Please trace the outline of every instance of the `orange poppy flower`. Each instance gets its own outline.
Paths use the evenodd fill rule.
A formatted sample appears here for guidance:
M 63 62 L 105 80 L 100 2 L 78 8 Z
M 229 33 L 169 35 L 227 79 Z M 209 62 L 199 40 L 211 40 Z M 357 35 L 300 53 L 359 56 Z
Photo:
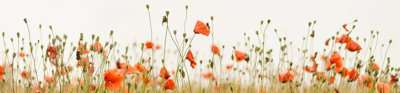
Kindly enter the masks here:
M 350 41 L 346 43 L 346 45 L 345 49 L 346 49 L 352 52 L 357 51 L 358 51 L 362 50 L 361 46 L 359 44 L 352 40 L 350 40 Z
M 336 65 L 336 67 L 341 68 L 343 65 L 343 60 L 341 56 L 337 53 L 333 53 L 331 56 L 330 61 L 331 63 Z
M 96 52 L 100 51 L 100 49 L 102 46 L 102 44 L 98 42 L 95 42 L 95 43 L 91 45 L 91 50 L 98 51 Z
M 47 76 L 45 75 L 44 77 L 46 82 L 53 84 L 54 82 L 54 77 L 52 76 Z
M 137 71 L 139 70 L 135 68 L 129 64 L 124 62 L 125 63 L 121 63 L 117 61 L 117 68 L 120 69 L 121 69 L 121 71 L 124 75 L 129 74 L 134 74 L 135 71 Z
M 227 65 L 226 68 L 228 70 L 230 70 L 232 67 L 232 65 Z
M 350 31 L 346 28 L 347 26 L 347 24 L 344 24 L 343 27 L 347 33 L 348 32 Z
M 210 32 L 210 31 L 207 25 L 202 22 L 198 20 L 195 26 L 194 31 L 195 34 L 202 34 L 206 36 L 208 36 Z
M 80 44 L 77 49 L 78 52 L 82 54 L 87 54 L 89 52 L 87 48 L 85 48 L 87 47 L 82 44 Z
M 167 79 L 169 80 L 166 80 L 164 84 L 161 86 L 165 86 L 163 87 L 167 90 L 173 90 L 175 88 L 175 84 L 173 80 L 171 79 Z
M 191 63 L 191 67 L 194 69 L 197 64 L 194 60 L 193 54 L 192 54 L 191 50 L 189 50 L 186 56 L 186 59 Z
M 278 78 L 281 83 L 285 83 L 294 79 L 294 75 L 289 72 L 288 72 L 284 74 L 278 74 Z
M 370 75 L 362 75 L 360 79 L 360 83 L 358 84 L 363 85 L 365 85 L 367 88 L 372 89 L 373 85 L 373 84 L 375 81 L 375 79 Z
M 358 79 L 359 75 L 359 73 L 353 69 L 349 72 L 349 79 L 350 81 L 354 81 Z
M 348 68 L 344 67 L 340 68 L 335 68 L 336 72 L 340 74 L 341 76 L 345 78 L 346 77 L 349 75 L 349 71 Z
M 135 64 L 134 67 L 133 71 L 135 71 L 135 69 L 140 71 L 139 72 L 143 73 L 147 73 L 147 71 L 146 67 L 139 64 Z M 128 70 L 129 70 L 129 69 L 128 68 Z
M 350 41 L 350 36 L 349 36 L 346 34 L 341 34 L 343 35 L 339 38 L 336 38 L 336 41 L 334 42 L 339 43 L 346 43 Z
M 211 50 L 214 54 L 218 54 L 220 50 L 218 47 L 219 46 L 213 45 L 211 46 Z
M 145 48 L 148 49 L 152 49 L 154 45 L 151 41 L 147 41 L 146 43 L 145 41 Z
M 29 72 L 25 70 L 24 69 L 21 73 L 21 75 L 24 79 L 28 79 L 30 76 Z
M 318 64 L 316 63 L 314 63 L 312 67 L 309 67 L 307 66 L 303 68 L 308 72 L 316 72 L 317 68 L 318 68 Z
M 171 76 L 170 75 L 167 70 L 165 66 L 161 68 L 160 72 L 159 77 L 166 79 L 167 79 Z
M 46 48 L 46 53 L 47 57 L 49 57 L 51 59 L 55 59 L 57 54 L 57 52 L 56 47 L 52 46 L 48 46 L 47 50 Z
M 122 73 L 117 70 L 119 69 L 114 68 L 116 69 L 110 69 L 105 72 L 103 76 L 104 76 L 104 81 L 106 82 L 105 86 L 112 91 L 114 90 L 118 90 L 120 89 L 120 85 L 121 85 L 124 79 L 124 75 L 120 74 Z
M 236 61 L 239 62 L 243 61 L 244 60 L 249 61 L 249 56 L 247 54 L 240 51 L 237 51 L 236 49 L 235 53 Z
M 316 76 L 316 80 L 326 80 L 327 79 L 324 73 L 320 72 L 317 72 Z
M 27 55 L 23 52 L 20 52 L 19 55 L 21 57 L 25 57 Z
M 4 70 L 4 66 L 0 66 L 0 81 L 4 80 L 3 79 L 2 77 L 3 77 Z
M 397 76 L 393 75 L 391 75 L 391 79 L 390 84 L 392 84 L 398 81 L 398 80 Z
M 328 83 L 333 84 L 334 83 L 335 77 L 333 76 L 330 77 L 330 82 Z
M 221 88 L 217 86 L 214 86 L 211 88 L 215 91 L 219 91 L 220 89 Z
M 102 54 L 105 55 L 107 55 L 108 51 L 107 50 L 103 50 Z
M 380 70 L 379 66 L 375 63 L 370 63 L 369 67 L 378 71 Z
M 381 82 L 377 82 L 376 85 L 377 87 L 377 91 L 380 93 L 386 93 L 390 92 L 390 85 L 386 83 Z

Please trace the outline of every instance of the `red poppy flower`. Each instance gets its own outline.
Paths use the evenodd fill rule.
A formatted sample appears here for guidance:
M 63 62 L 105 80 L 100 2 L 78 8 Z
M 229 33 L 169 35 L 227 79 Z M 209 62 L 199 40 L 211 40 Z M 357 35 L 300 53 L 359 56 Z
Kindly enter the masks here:
M 227 65 L 226 68 L 228 70 L 230 70 L 232 67 L 232 65 Z
M 350 36 L 349 36 L 346 34 L 341 34 L 343 35 L 339 38 L 337 38 L 335 42 L 338 43 L 346 43 L 350 41 Z
M 359 73 L 353 69 L 349 72 L 349 79 L 350 81 L 354 81 L 358 79 L 359 75 Z
M 344 24 L 343 27 L 346 31 L 346 32 L 350 32 L 349 31 L 346 27 L 347 27 L 347 24 Z
M 336 67 L 341 68 L 343 65 L 343 60 L 341 56 L 337 53 L 333 53 L 331 56 L 330 61 L 332 64 L 336 64 Z
M 172 79 L 168 79 L 168 81 L 167 79 L 163 85 L 166 90 L 173 90 L 175 88 L 175 84 L 173 80 Z
M 194 60 L 193 54 L 192 54 L 191 50 L 189 50 L 186 56 L 186 59 L 191 63 L 191 67 L 194 69 L 197 64 Z
M 135 64 L 134 67 L 134 69 L 140 70 L 138 71 L 142 73 L 147 73 L 147 71 L 146 67 L 139 64 Z
M 379 66 L 375 63 L 370 63 L 369 67 L 372 69 L 374 69 L 378 71 L 380 70 Z
M 329 44 L 330 38 L 328 38 L 325 42 L 325 46 L 328 46 Z
M 24 69 L 21 73 L 21 75 L 24 79 L 28 79 L 30 76 L 29 72 L 25 70 Z
M 203 78 L 208 79 L 212 79 L 214 82 L 216 79 L 212 73 L 210 72 L 203 74 Z
M 160 72 L 159 77 L 166 79 L 167 79 L 171 76 L 170 75 L 167 70 L 165 66 L 161 68 Z
M 121 69 L 121 71 L 124 75 L 129 74 L 134 74 L 135 71 L 137 71 L 139 70 L 134 68 L 134 67 L 127 63 L 121 63 L 117 62 L 117 68 L 120 69 Z
M 87 58 L 83 58 L 83 56 L 78 62 L 76 66 L 77 67 L 82 66 L 80 67 L 86 66 L 86 69 L 89 68 L 89 62 Z
M 390 92 L 390 85 L 386 83 L 381 82 L 377 82 L 376 84 L 378 92 L 381 93 L 386 93 Z
M 278 74 L 278 78 L 281 83 L 285 83 L 294 79 L 294 75 L 289 72 L 288 72 L 284 74 Z
M 21 57 L 25 57 L 27 55 L 23 52 L 20 52 L 19 55 Z
M 333 84 L 334 83 L 335 77 L 333 76 L 330 77 L 330 82 L 328 83 Z
M 392 84 L 398 81 L 398 80 L 397 76 L 393 75 L 391 75 L 391 79 L 390 84 Z
M 357 51 L 358 51 L 362 50 L 361 46 L 359 44 L 352 40 L 350 40 L 350 41 L 346 43 L 346 45 L 345 49 L 346 49 L 352 52 Z
M 47 50 L 46 51 L 47 58 L 48 57 L 51 59 L 55 59 L 57 54 L 57 52 L 56 47 L 52 46 L 48 46 Z
M 341 76 L 345 78 L 346 77 L 349 75 L 349 71 L 348 68 L 344 67 L 340 68 L 335 68 L 336 72 L 340 74 Z
M 195 26 L 194 31 L 195 34 L 202 34 L 206 36 L 208 36 L 210 32 L 210 31 L 207 25 L 202 22 L 198 20 Z
M 4 66 L 0 66 L 0 81 L 4 80 L 3 79 L 2 77 L 3 77 L 4 70 Z
M 215 54 L 218 54 L 220 50 L 219 49 L 216 45 L 212 45 L 211 47 L 211 51 Z
M 148 49 L 152 49 L 154 45 L 151 41 L 147 41 L 145 44 L 145 48 Z
M 120 74 L 122 73 L 117 70 L 119 69 L 110 69 L 106 71 L 103 76 L 104 76 L 104 81 L 106 82 L 105 86 L 112 91 L 114 90 L 118 90 L 120 89 L 120 85 L 121 85 L 124 79 L 124 75 Z
M 367 88 L 372 89 L 373 85 L 373 84 L 375 81 L 375 79 L 370 75 L 362 75 L 360 79 L 360 83 L 358 84 L 363 85 L 365 85 Z
M 318 64 L 316 63 L 314 63 L 312 67 L 309 67 L 307 66 L 303 68 L 308 72 L 316 72 L 317 68 L 318 68 Z
M 95 42 L 95 43 L 91 45 L 91 49 L 95 51 L 99 52 L 101 47 L 102 47 L 102 44 L 98 42 Z
M 243 61 L 244 60 L 248 61 L 249 60 L 249 56 L 247 54 L 240 51 L 237 51 L 236 49 L 235 53 L 236 61 L 239 62 Z

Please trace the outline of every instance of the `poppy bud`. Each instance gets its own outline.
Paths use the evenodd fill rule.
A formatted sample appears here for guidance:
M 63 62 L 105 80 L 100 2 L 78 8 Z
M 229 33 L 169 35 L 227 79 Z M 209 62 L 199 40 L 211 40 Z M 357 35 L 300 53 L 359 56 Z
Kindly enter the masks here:
M 42 24 L 39 24 L 39 29 L 43 28 L 42 27 Z
M 27 23 L 27 18 L 24 18 L 24 22 Z
M 5 32 L 2 32 L 2 36 L 4 37 L 5 36 Z
M 52 30 L 53 30 L 52 26 L 50 24 L 49 29 Z
M 215 19 L 213 18 L 215 17 L 211 16 L 211 20 Z
M 112 36 L 114 32 L 112 29 L 110 32 L 110 36 Z
M 169 11 L 166 11 L 166 15 L 169 16 Z
M 149 5 L 147 4 L 146 3 L 146 8 L 149 9 Z
M 17 33 L 17 37 L 19 38 L 20 37 L 20 33 L 18 31 Z
M 168 21 L 168 20 L 167 16 L 163 16 L 162 23 L 167 23 Z
M 188 5 L 185 6 L 186 10 L 188 9 Z
M 389 40 L 389 44 L 393 43 L 392 42 L 392 40 Z
M 310 27 L 312 23 L 310 21 L 308 24 L 309 28 Z
M 269 18 L 267 21 L 268 25 L 271 21 Z

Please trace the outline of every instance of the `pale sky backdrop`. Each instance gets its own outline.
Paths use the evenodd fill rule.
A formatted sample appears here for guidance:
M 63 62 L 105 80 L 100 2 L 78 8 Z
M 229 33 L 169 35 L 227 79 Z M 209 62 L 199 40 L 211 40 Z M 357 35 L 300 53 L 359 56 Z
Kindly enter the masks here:
M 133 41 L 142 42 L 149 41 L 150 37 L 148 15 L 145 5 L 150 5 L 154 34 L 158 44 L 162 44 L 165 29 L 161 24 L 162 17 L 168 9 L 170 12 L 170 28 L 178 30 L 179 33 L 183 32 L 183 24 L 185 16 L 185 5 L 189 6 L 187 26 L 188 37 L 192 35 L 193 28 L 196 20 L 201 20 L 206 22 L 210 22 L 210 16 L 214 16 L 215 34 L 215 38 L 217 45 L 227 45 L 226 53 L 229 59 L 232 46 L 236 45 L 240 42 L 243 43 L 243 33 L 245 32 L 254 36 L 254 32 L 259 29 L 260 20 L 272 19 L 271 25 L 267 32 L 267 48 L 275 48 L 276 56 L 278 52 L 277 47 L 279 46 L 273 29 L 276 28 L 281 36 L 286 36 L 288 40 L 293 41 L 294 49 L 301 46 L 301 38 L 306 35 L 308 21 L 317 20 L 316 30 L 315 47 L 317 51 L 322 51 L 325 40 L 336 33 L 344 23 L 352 22 L 354 19 L 358 19 L 357 27 L 351 36 L 359 36 L 368 38 L 371 30 L 380 30 L 379 39 L 381 43 L 387 43 L 390 39 L 394 39 L 388 55 L 392 60 L 392 65 L 398 67 L 400 50 L 400 0 L 2 0 L 0 3 L 0 32 L 6 32 L 8 38 L 15 37 L 15 32 L 21 32 L 23 36 L 27 38 L 27 31 L 22 18 L 28 18 L 32 31 L 33 39 L 39 39 L 38 25 L 43 23 L 45 34 L 49 33 L 48 25 L 52 25 L 56 34 L 67 34 L 71 40 L 76 42 L 80 33 L 84 33 L 87 40 L 90 39 L 91 34 L 96 34 L 102 36 L 102 40 L 108 36 L 110 30 L 114 30 L 116 39 L 122 46 L 131 45 Z M 205 56 L 210 55 L 211 38 L 199 35 L 195 38 L 192 50 L 199 51 L 199 56 Z M 168 43 L 168 48 L 175 49 L 172 43 Z M 0 50 L 4 51 L 2 43 Z M 238 48 L 243 51 L 243 46 Z M 379 51 L 376 55 L 380 57 Z

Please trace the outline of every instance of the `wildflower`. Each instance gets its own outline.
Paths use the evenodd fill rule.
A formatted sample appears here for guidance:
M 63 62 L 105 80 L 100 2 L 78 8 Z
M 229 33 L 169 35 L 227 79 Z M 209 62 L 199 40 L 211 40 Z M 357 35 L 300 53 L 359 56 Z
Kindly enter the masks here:
M 193 55 L 191 51 L 192 50 L 189 50 L 186 56 L 186 59 L 191 63 L 191 67 L 194 69 L 197 63 L 194 61 Z
M 208 36 L 210 32 L 210 31 L 207 25 L 202 22 L 198 20 L 195 26 L 194 31 L 195 34 L 202 34 L 206 36 Z
M 216 79 L 212 73 L 210 72 L 203 74 L 203 78 L 208 79 L 212 79 L 214 82 Z
M 281 83 L 285 83 L 294 79 L 294 75 L 289 72 L 288 72 L 284 74 L 278 74 L 278 78 Z
M 359 73 L 353 69 L 349 72 L 349 81 L 354 81 L 358 79 L 359 75 Z
M 51 76 L 47 76 L 45 75 L 44 77 L 46 82 L 53 84 L 54 82 L 54 78 Z
M 390 90 L 390 88 L 389 84 L 381 82 L 377 82 L 376 84 L 378 92 L 381 93 L 388 93 Z
M 0 81 L 4 80 L 3 79 L 4 70 L 4 66 L 0 66 Z
M 101 43 L 97 42 L 95 42 L 95 43 L 91 45 L 91 50 L 93 50 L 99 52 L 101 47 L 102 47 Z
M 120 69 L 121 69 L 121 71 L 124 75 L 127 74 L 134 74 L 135 71 L 137 71 L 139 70 L 135 68 L 129 64 L 124 62 L 125 63 L 119 63 L 119 61 L 117 61 L 117 68 Z
M 114 90 L 118 90 L 120 89 L 120 85 L 121 85 L 124 79 L 124 76 L 117 70 L 119 69 L 110 69 L 106 71 L 103 76 L 104 77 L 104 81 L 106 82 L 105 86 L 112 91 Z
M 218 86 L 214 86 L 211 88 L 215 91 L 219 91 L 220 89 L 220 87 Z
M 152 49 L 154 45 L 151 41 L 147 41 L 145 44 L 146 49 Z
M 343 27 L 347 33 L 348 32 L 350 31 L 346 28 L 347 26 L 347 24 L 344 24 Z
M 232 65 L 227 65 L 226 68 L 228 70 L 230 70 L 232 67 Z
M 80 44 L 77 49 L 78 52 L 82 54 L 87 54 L 89 52 L 86 47 L 87 46 L 85 46 L 82 44 Z
M 159 77 L 166 79 L 167 79 L 171 76 L 170 75 L 167 70 L 165 66 L 161 68 L 160 72 Z
M 330 61 L 331 63 L 336 65 L 336 67 L 341 68 L 343 65 L 343 60 L 339 54 L 335 53 L 334 52 L 331 56 Z
M 239 62 L 243 61 L 244 60 L 249 61 L 249 56 L 247 54 L 236 50 L 235 53 L 236 61 Z
M 161 46 L 160 45 L 156 45 L 156 49 L 161 49 Z
M 328 38 L 325 42 L 325 46 L 328 46 L 329 44 L 330 38 Z
M 361 84 L 366 86 L 367 88 L 372 89 L 373 85 L 373 84 L 375 81 L 375 79 L 370 75 L 362 75 L 360 79 L 360 86 Z
M 142 73 L 147 73 L 147 71 L 146 67 L 139 64 L 136 64 L 134 65 L 134 69 L 140 70 L 138 71 Z M 129 70 L 129 69 L 128 68 L 128 70 Z
M 318 68 L 318 64 L 316 63 L 314 63 L 312 67 L 309 67 L 307 66 L 303 68 L 308 72 L 316 72 L 317 68 Z
M 212 45 L 211 47 L 211 51 L 215 54 L 218 54 L 220 50 L 219 49 L 216 45 Z
M 21 57 L 25 57 L 27 55 L 23 52 L 20 52 L 19 55 Z
M 361 46 L 359 44 L 352 40 L 350 40 L 350 41 L 346 43 L 346 45 L 345 49 L 347 49 L 352 52 L 357 51 L 358 51 L 362 50 Z
M 108 50 L 107 52 L 107 50 L 103 50 L 102 54 L 105 55 L 107 55 Z
M 49 57 L 51 59 L 55 59 L 57 54 L 57 52 L 56 47 L 52 46 L 48 46 L 47 50 L 46 48 L 46 53 L 47 57 Z
M 336 76 L 331 76 L 330 79 L 329 83 L 332 84 L 334 83 L 335 77 Z
M 338 43 L 346 43 L 350 41 L 350 36 L 349 36 L 346 34 L 341 34 L 343 35 L 339 38 L 337 38 L 335 42 Z
M 398 81 L 398 80 L 397 76 L 393 75 L 391 75 L 390 85 L 391 84 L 392 84 Z M 0 69 L 1 71 L 1 67 Z
M 341 76 L 345 78 L 346 77 L 349 75 L 349 71 L 348 68 L 344 67 L 338 69 L 336 68 L 335 67 L 336 72 L 340 74 Z
M 29 72 L 25 70 L 24 69 L 21 73 L 21 75 L 24 79 L 28 79 L 30 76 Z
M 168 81 L 167 79 L 163 85 L 166 90 L 173 90 L 175 88 L 175 84 L 173 80 L 172 79 L 168 79 Z
M 379 66 L 375 63 L 370 63 L 369 67 L 374 70 L 379 71 L 380 70 Z

